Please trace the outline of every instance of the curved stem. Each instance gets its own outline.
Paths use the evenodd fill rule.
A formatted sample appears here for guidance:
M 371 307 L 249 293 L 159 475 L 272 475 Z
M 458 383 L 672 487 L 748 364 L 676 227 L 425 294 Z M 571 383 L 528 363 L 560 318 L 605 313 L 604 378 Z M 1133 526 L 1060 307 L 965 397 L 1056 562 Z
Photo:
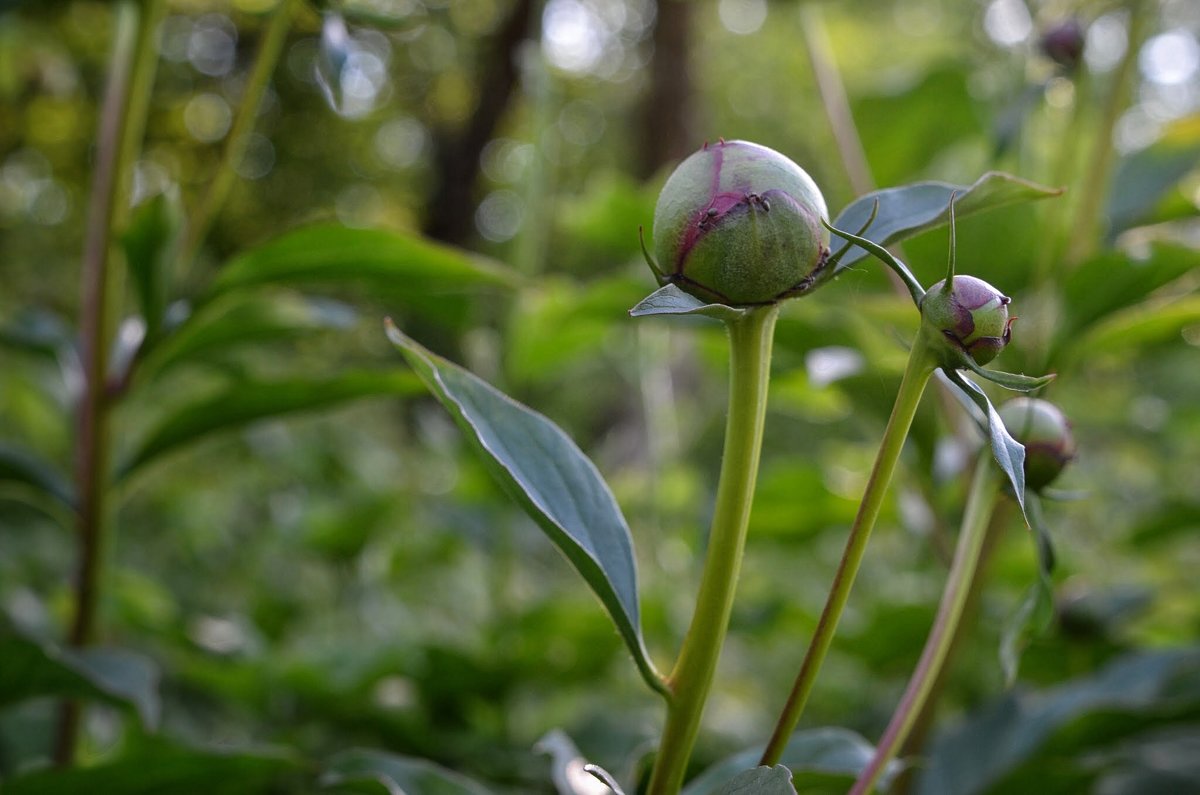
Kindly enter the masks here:
M 760 765 L 777 765 L 788 740 L 799 720 L 830 645 L 862 560 L 871 533 L 925 387 L 934 369 L 932 357 L 925 342 L 919 338 L 913 346 L 899 391 L 865 491 L 825 605 L 795 682 L 760 761 Z
M 742 558 L 759 461 L 766 406 L 774 325 L 778 314 L 778 304 L 750 310 L 743 317 L 727 322 L 731 348 L 730 400 L 723 457 L 711 532 L 695 610 L 676 665 L 668 680 L 671 695 L 666 722 L 648 791 L 649 795 L 674 795 L 681 786 L 726 634 Z
M 271 75 L 278 60 L 292 19 L 301 0 L 281 0 L 266 28 L 255 60 L 245 84 L 239 106 L 226 141 L 219 165 L 188 226 L 180 251 L 179 262 L 184 269 L 190 267 L 219 210 L 224 203 L 236 175 L 236 169 L 242 158 Z
M 973 478 L 954 558 L 935 621 L 922 653 L 919 663 L 870 763 L 859 776 L 849 795 L 865 795 L 871 791 L 908 736 L 943 668 L 964 611 L 983 550 L 990 518 L 1000 492 L 1000 474 L 992 464 L 989 456 L 981 456 Z

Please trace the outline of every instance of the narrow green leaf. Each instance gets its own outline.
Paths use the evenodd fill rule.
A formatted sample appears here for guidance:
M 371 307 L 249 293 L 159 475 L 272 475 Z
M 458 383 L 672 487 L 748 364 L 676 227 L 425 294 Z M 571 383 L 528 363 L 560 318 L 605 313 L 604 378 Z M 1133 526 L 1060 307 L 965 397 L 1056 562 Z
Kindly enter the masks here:
M 185 320 L 157 345 L 151 348 L 139 372 L 146 373 L 159 373 L 178 365 L 221 354 L 235 347 L 287 339 L 322 330 L 348 328 L 355 320 L 355 310 L 348 305 L 328 299 L 316 299 L 289 292 L 271 292 L 264 294 L 239 293 L 223 296 L 204 306 Z
M 159 722 L 160 702 L 158 693 L 159 673 L 157 666 L 147 658 L 128 651 L 108 648 L 66 649 L 14 632 L 0 635 L 0 708 L 30 699 L 49 696 L 91 699 L 134 710 L 147 728 L 155 728 Z
M 51 464 L 28 451 L 13 445 L 0 443 L 0 481 L 8 481 L 22 484 L 50 496 L 59 503 L 73 510 L 75 503 L 74 489 L 69 480 Z
M 1051 577 L 1055 564 L 1054 548 L 1038 494 L 1029 494 L 1027 498 L 1027 514 L 1033 539 L 1036 546 L 1038 562 L 1036 577 L 1018 607 L 1006 622 L 1002 632 L 1000 650 L 1000 659 L 1006 682 L 1010 687 L 1015 683 L 1019 668 L 1021 654 L 1032 639 L 1045 632 L 1053 618 L 1053 595 Z
M 629 311 L 631 317 L 642 317 L 656 315 L 699 315 L 720 320 L 736 320 L 746 313 L 746 309 L 717 304 L 709 304 L 685 292 L 672 283 L 660 288 L 645 298 Z
M 1123 157 L 1116 168 L 1107 202 L 1106 217 L 1111 221 L 1107 236 L 1111 242 L 1123 230 L 1150 220 L 1162 198 L 1200 163 L 1200 137 L 1197 133 L 1194 119 L 1182 119 L 1156 143 Z
M 717 790 L 717 795 L 796 795 L 797 791 L 793 785 L 791 772 L 781 764 L 773 767 L 762 766 L 743 772 Z
M 372 791 L 356 785 L 373 784 L 390 795 L 419 795 L 423 793 L 442 795 L 490 795 L 488 789 L 466 777 L 425 760 L 369 749 L 355 749 L 341 753 L 329 760 L 320 779 L 322 786 L 343 788 L 352 787 L 359 791 Z
M 469 372 L 428 351 L 387 322 L 387 334 L 428 388 L 440 401 L 468 437 L 473 440 L 498 481 L 547 534 L 583 576 L 609 612 L 646 682 L 665 696 L 665 685 L 649 658 L 641 635 L 635 562 L 629 528 L 612 493 L 595 466 L 557 425 L 547 418 L 518 403 Z
M 51 359 L 62 358 L 63 353 L 71 350 L 74 344 L 74 332 L 68 323 L 59 315 L 49 310 L 41 308 L 32 308 L 21 311 L 0 329 L 0 345 L 25 353 Z
M 791 770 L 798 786 L 812 778 L 824 780 L 830 777 L 852 782 L 871 761 L 875 750 L 872 745 L 855 732 L 840 728 L 819 728 L 799 731 L 792 736 L 782 753 L 781 762 Z M 739 773 L 755 766 L 762 755 L 762 747 L 757 747 L 740 752 L 717 763 L 692 780 L 683 791 L 683 795 L 712 795 L 719 791 L 719 787 Z M 885 790 L 889 781 L 901 770 L 901 765 L 893 760 L 879 786 Z
M 1012 487 L 1014 496 L 1024 515 L 1025 509 L 1025 481 L 1024 468 L 1025 448 L 1012 437 L 986 394 L 975 384 L 956 371 L 946 373 L 948 379 L 968 396 L 982 411 L 986 419 L 986 430 L 994 459 L 1008 479 Z
M 971 185 L 960 185 L 929 181 L 871 192 L 856 199 L 837 216 L 833 225 L 841 229 L 859 228 L 870 214 L 875 201 L 879 202 L 878 216 L 865 235 L 867 239 L 883 246 L 912 237 L 919 233 L 945 224 L 948 219 L 948 206 L 951 195 L 956 192 L 955 213 L 959 219 L 987 210 L 1018 202 L 1030 201 L 1059 195 L 1062 191 L 1043 186 L 1000 172 L 988 172 Z M 840 272 L 866 256 L 866 251 L 856 246 L 845 254 L 835 271 Z
M 846 245 L 835 255 L 835 271 L 841 268 L 841 264 L 850 252 L 849 246 L 853 245 L 872 254 L 895 272 L 906 285 L 915 304 L 919 307 L 926 292 L 906 264 L 879 245 L 867 238 L 838 229 L 831 225 L 822 218 L 821 222 L 830 232 L 847 240 Z M 872 215 L 878 210 L 878 202 L 872 202 Z M 870 225 L 864 223 L 863 229 Z
M 1158 301 L 1152 300 L 1118 311 L 1092 326 L 1077 342 L 1072 351 L 1078 355 L 1094 351 L 1114 353 L 1179 338 L 1180 332 L 1189 326 L 1200 323 L 1200 295 L 1186 295 L 1178 298 Z
M 262 419 L 326 408 L 359 398 L 382 395 L 410 395 L 420 392 L 420 382 L 407 374 L 366 372 L 350 372 L 326 378 L 299 378 L 270 381 L 244 381 L 236 383 L 218 393 L 184 405 L 154 426 L 120 467 L 120 477 L 124 478 L 154 459 L 214 433 L 233 430 Z
M 101 793 L 108 795 L 256 795 L 266 792 L 295 792 L 301 764 L 291 757 L 271 751 L 247 752 L 208 750 L 156 744 L 149 748 L 94 766 L 39 771 L 5 781 L 3 791 L 7 795 L 62 795 L 66 793 Z
M 1057 375 L 1051 374 L 1035 377 L 983 368 L 976 363 L 969 355 L 964 354 L 962 358 L 964 362 L 970 370 L 985 379 L 1012 391 L 1029 392 L 1040 388 L 1050 383 Z
M 273 284 L 310 287 L 356 287 L 368 291 L 372 297 L 402 305 L 407 310 L 439 321 L 460 322 L 465 319 L 471 294 L 515 287 L 520 279 L 514 272 L 496 262 L 409 234 L 386 231 L 323 225 L 300 228 L 237 256 L 222 269 L 212 288 L 217 294 L 240 288 Z
M 177 240 L 182 227 L 183 216 L 177 193 L 172 192 L 159 194 L 142 203 L 134 210 L 129 226 L 121 238 L 132 283 L 146 327 L 146 337 L 152 339 L 157 336 L 162 324 L 169 288 L 168 281 L 169 271 Z

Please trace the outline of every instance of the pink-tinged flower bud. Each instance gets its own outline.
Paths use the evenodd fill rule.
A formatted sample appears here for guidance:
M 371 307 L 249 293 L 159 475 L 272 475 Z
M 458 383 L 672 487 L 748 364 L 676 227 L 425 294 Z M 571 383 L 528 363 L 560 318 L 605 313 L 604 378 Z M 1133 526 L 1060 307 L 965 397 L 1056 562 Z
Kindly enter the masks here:
M 1041 39 L 1040 44 L 1042 52 L 1053 61 L 1068 70 L 1074 70 L 1078 65 L 1083 54 L 1085 45 L 1085 32 L 1080 22 L 1074 18 L 1069 18 L 1058 23 L 1046 30 Z
M 952 289 L 948 292 L 944 290 L 945 280 L 938 282 L 925 295 L 920 305 L 923 322 L 929 324 L 945 339 L 958 349 L 972 357 L 977 364 L 983 365 L 995 358 L 1011 339 L 1011 324 L 1014 318 L 1010 318 L 1007 307 L 1011 299 L 986 282 L 975 277 L 958 275 L 954 277 Z
M 1010 433 L 1025 446 L 1025 471 L 1027 488 L 1035 492 L 1039 492 L 1057 478 L 1068 463 L 1075 457 L 1076 449 L 1070 423 L 1062 412 L 1051 402 L 1034 398 L 1020 397 L 1007 401 L 998 411 Z
M 653 233 L 661 283 L 671 283 L 702 300 L 734 306 L 770 303 L 807 292 L 818 284 L 820 272 L 829 254 L 829 235 L 819 220 L 829 216 L 822 194 L 810 176 L 790 159 L 768 148 L 744 141 L 723 142 L 705 147 L 685 160 L 670 176 L 659 197 L 655 211 Z

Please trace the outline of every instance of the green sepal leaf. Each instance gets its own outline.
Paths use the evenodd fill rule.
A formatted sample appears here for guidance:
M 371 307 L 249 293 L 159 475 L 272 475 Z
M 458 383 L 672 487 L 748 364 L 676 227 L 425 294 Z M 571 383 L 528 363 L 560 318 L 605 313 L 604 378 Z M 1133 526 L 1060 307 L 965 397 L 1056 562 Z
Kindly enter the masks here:
M 762 766 L 742 772 L 716 791 L 716 795 L 796 795 L 797 791 L 793 785 L 791 772 L 781 764 L 773 767 Z
M 161 329 L 169 291 L 169 271 L 183 222 L 183 215 L 176 191 L 168 191 L 146 200 L 135 209 L 128 227 L 121 238 L 131 281 L 146 328 L 146 339 L 154 339 Z
M 408 374 L 368 372 L 347 372 L 329 378 L 300 378 L 265 381 L 240 381 L 215 394 L 184 405 L 154 426 L 119 469 L 119 477 L 123 479 L 158 457 L 217 432 L 230 431 L 263 419 L 326 408 L 359 398 L 382 395 L 412 395 L 420 392 L 420 382 Z
M 386 332 L 427 387 L 444 406 L 478 450 L 503 488 L 534 520 L 579 571 L 606 608 L 648 685 L 667 696 L 666 686 L 650 660 L 641 634 L 636 573 L 630 530 L 613 495 L 593 463 L 558 426 L 544 416 L 515 401 L 471 373 L 423 348 L 388 321 Z
M 987 395 L 974 383 L 955 371 L 950 371 L 945 373 L 950 382 L 959 388 L 979 407 L 986 419 L 987 435 L 994 459 L 1008 479 L 1023 516 L 1025 515 L 1025 477 L 1024 470 L 1025 448 L 1009 432 Z
M 673 284 L 667 284 L 646 297 L 629 311 L 631 317 L 641 317 L 659 315 L 700 315 L 724 321 L 736 320 L 745 315 L 747 309 L 719 304 L 709 304 L 685 292 Z
M 919 307 L 926 292 L 907 265 L 893 255 L 884 248 L 869 239 L 838 229 L 831 225 L 822 218 L 821 223 L 832 233 L 844 238 L 875 256 L 892 269 L 902 279 L 909 291 L 915 304 Z M 844 248 L 837 256 L 838 260 L 835 266 L 835 272 L 842 267 L 842 263 L 851 252 Z M 878 204 L 872 204 L 872 213 L 877 209 Z
M 409 793 L 437 793 L 441 795 L 490 795 L 490 791 L 482 785 L 460 774 L 442 767 L 430 761 L 371 749 L 354 749 L 339 754 L 329 760 L 320 778 L 320 784 L 327 788 L 391 795 L 405 795 Z
M 64 648 L 26 636 L 17 630 L 0 634 L 0 708 L 30 699 L 50 696 L 89 699 L 126 708 L 136 713 L 146 728 L 153 729 L 158 725 L 161 709 L 158 691 L 159 671 L 156 665 L 146 657 L 126 650 L 96 647 L 79 650 Z
M 298 229 L 236 256 L 219 273 L 211 289 L 214 295 L 241 288 L 271 284 L 310 287 L 357 287 L 367 290 L 373 298 L 400 303 L 406 310 L 441 322 L 462 323 L 467 317 L 470 295 L 515 287 L 521 282 L 517 274 L 501 264 L 414 235 L 388 231 L 320 225 Z
M 5 781 L 3 792 L 7 795 L 61 795 L 65 793 L 101 793 L 115 795 L 255 795 L 266 792 L 296 792 L 303 767 L 295 758 L 273 750 L 237 751 L 191 748 L 159 742 L 153 742 L 130 754 L 91 766 L 37 771 Z
M 1023 392 L 1030 392 L 1045 386 L 1055 379 L 1056 374 L 1049 374 L 1036 377 L 982 368 L 970 355 L 964 353 L 962 359 L 967 368 L 981 377 L 1004 388 L 1014 391 Z
M 827 727 L 796 732 L 789 740 L 781 756 L 781 762 L 791 770 L 797 787 L 804 786 L 811 780 L 826 783 L 833 779 L 840 783 L 850 783 L 863 771 L 872 760 L 876 749 L 857 733 L 846 729 Z M 713 765 L 691 781 L 683 790 L 683 795 L 714 795 L 723 784 L 739 773 L 755 766 L 761 757 L 763 748 L 757 747 L 740 752 Z M 889 782 L 903 768 L 899 762 L 892 761 L 881 779 L 880 790 L 886 790 Z
M 1002 172 L 987 172 L 970 186 L 931 181 L 875 191 L 859 197 L 840 212 L 832 224 L 841 229 L 859 228 L 869 215 L 876 200 L 880 203 L 876 219 L 865 236 L 882 247 L 912 237 L 924 231 L 944 225 L 948 221 L 950 197 L 956 193 L 955 216 L 960 219 L 979 212 L 1018 202 L 1035 200 L 1059 195 L 1063 191 L 1039 185 Z M 839 273 L 867 255 L 861 247 L 847 251 L 834 272 Z
M 54 467 L 31 452 L 10 444 L 0 443 L 0 482 L 5 481 L 18 483 L 32 488 L 38 492 L 49 496 L 62 505 L 73 510 L 75 505 L 75 496 L 74 489 L 68 478 Z

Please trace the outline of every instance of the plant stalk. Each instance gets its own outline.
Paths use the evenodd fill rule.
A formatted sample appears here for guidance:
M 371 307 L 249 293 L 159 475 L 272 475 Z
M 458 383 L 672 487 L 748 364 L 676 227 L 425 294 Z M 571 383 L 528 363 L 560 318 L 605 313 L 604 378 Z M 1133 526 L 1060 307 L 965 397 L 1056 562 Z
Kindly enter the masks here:
M 929 348 L 923 339 L 918 338 L 911 351 L 900 388 L 869 479 L 826 602 L 797 677 L 759 764 L 771 766 L 778 764 L 788 740 L 799 721 L 832 640 L 858 571 L 870 536 L 924 390 L 935 367 Z
M 151 8 L 143 12 L 135 0 L 125 0 L 115 8 L 113 48 L 97 134 L 96 163 L 90 195 L 81 268 L 81 288 L 79 341 L 84 373 L 83 392 L 79 399 L 75 474 L 78 497 L 77 525 L 79 556 L 73 587 L 73 614 L 66 641 L 75 648 L 92 642 L 95 631 L 107 514 L 108 406 L 105 387 L 108 357 L 110 254 L 116 221 L 122 214 L 124 174 L 137 147 L 127 139 L 144 131 L 144 120 L 132 120 L 131 105 L 144 113 L 149 102 L 131 97 L 134 89 L 148 94 L 150 81 L 134 73 L 155 67 L 153 52 L 158 19 Z M 62 705 L 56 726 L 54 762 L 62 767 L 73 762 L 80 721 L 79 703 L 70 700 Z
M 216 171 L 189 222 L 180 250 L 179 263 L 185 269 L 190 267 L 228 194 L 243 156 L 271 75 L 282 51 L 291 22 L 302 0 L 280 0 L 268 23 L 249 74 Z
M 647 792 L 651 795 L 673 795 L 680 790 L 728 627 L 744 549 L 759 462 L 765 415 L 774 327 L 780 308 L 776 305 L 752 309 L 742 318 L 727 323 L 731 349 L 730 370 L 730 397 L 723 456 L 708 548 L 693 617 L 674 668 L 667 682 L 671 694 L 664 731 Z
M 989 522 L 1000 493 L 1000 475 L 986 452 L 977 464 L 969 494 L 954 558 L 934 624 L 928 637 L 917 667 L 895 712 L 876 748 L 873 759 L 860 775 L 849 795 L 867 795 L 875 786 L 890 762 L 902 746 L 923 710 L 935 683 L 939 678 L 955 637 L 975 579 L 988 531 Z

